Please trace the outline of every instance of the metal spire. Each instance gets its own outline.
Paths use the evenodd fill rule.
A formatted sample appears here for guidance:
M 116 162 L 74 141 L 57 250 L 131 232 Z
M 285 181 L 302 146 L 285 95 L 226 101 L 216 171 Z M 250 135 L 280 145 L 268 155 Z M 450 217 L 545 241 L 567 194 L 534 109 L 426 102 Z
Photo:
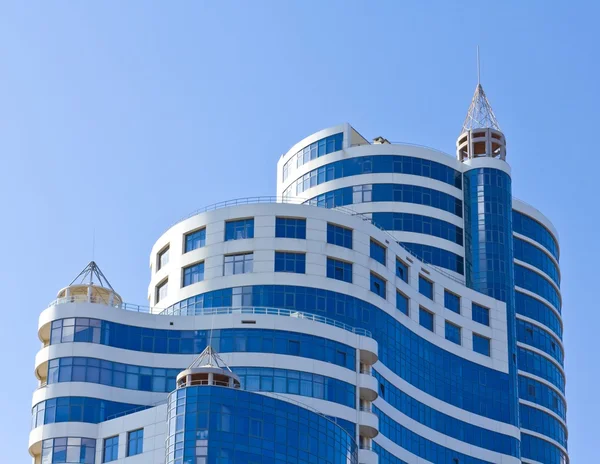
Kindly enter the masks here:
M 232 372 L 228 365 L 224 362 L 217 352 L 209 345 L 205 349 L 191 364 L 188 368 L 189 369 L 199 368 L 204 367 L 214 367 L 218 368 Z
M 86 284 L 93 285 L 95 279 L 98 286 L 114 290 L 98 266 L 95 261 L 91 261 L 77 276 L 69 285 L 70 287 L 74 284 Z

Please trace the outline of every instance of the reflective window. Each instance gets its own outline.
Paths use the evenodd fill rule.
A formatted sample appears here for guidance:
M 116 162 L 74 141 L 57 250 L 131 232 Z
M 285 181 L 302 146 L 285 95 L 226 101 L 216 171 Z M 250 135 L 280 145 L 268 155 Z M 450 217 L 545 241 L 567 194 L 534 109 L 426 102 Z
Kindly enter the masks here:
M 460 315 L 460 297 L 457 295 L 445 289 L 444 292 L 444 304 L 445 308 L 450 310 Z
M 283 193 L 283 197 L 298 196 L 310 188 L 333 180 L 362 174 L 381 173 L 398 173 L 416 175 L 434 179 L 462 189 L 462 177 L 461 173 L 447 166 L 430 160 L 406 156 L 388 155 L 375 155 L 373 156 L 356 157 L 339 161 L 322 166 L 309 172 L 295 180 Z
M 373 224 L 385 230 L 400 231 L 419 233 L 438 237 L 452 242 L 462 246 L 463 244 L 463 229 L 451 223 L 435 218 L 416 214 L 408 213 L 380 212 L 373 212 L 371 215 Z
M 276 220 L 275 232 L 275 236 L 281 238 L 289 238 L 306 239 L 306 219 L 277 217 Z
M 299 405 L 264 395 L 242 390 L 207 386 L 209 387 L 190 387 L 178 390 L 169 395 L 166 414 L 170 419 L 167 424 L 166 455 L 165 464 L 194 463 L 303 463 L 357 464 L 357 447 L 352 435 L 343 426 L 349 426 L 348 422 L 335 418 L 328 418 Z
M 386 247 L 385 247 L 374 240 L 372 238 L 370 241 L 370 257 L 374 259 L 379 262 L 385 266 L 386 264 Z
M 386 297 L 386 281 L 379 276 L 371 272 L 370 277 L 370 291 L 385 299 Z
M 65 463 L 68 464 L 95 464 L 96 443 L 96 439 L 83 438 L 65 437 L 61 438 L 47 439 L 42 441 L 42 450 L 41 455 L 43 464 Z
M 304 148 L 291 157 L 283 166 L 283 182 L 287 179 L 291 172 L 308 162 L 317 158 L 336 151 L 342 150 L 343 144 L 343 133 L 339 133 L 321 139 Z
M 565 380 L 563 375 L 559 368 L 556 364 L 545 357 L 521 347 L 517 347 L 517 360 L 519 369 L 529 373 L 533 374 L 546 380 L 557 386 L 560 391 L 564 394 L 565 390 Z
M 545 304 L 535 298 L 518 291 L 515 292 L 516 311 L 517 313 L 535 320 L 545 325 L 557 335 L 562 340 L 562 325 L 555 311 Z
M 522 266 L 515 264 L 514 268 L 515 272 L 515 285 L 530 291 L 540 296 L 550 302 L 560 313 L 561 309 L 561 304 L 560 297 L 556 289 L 546 278 L 535 272 Z
M 558 285 L 560 285 L 560 277 L 558 268 L 552 259 L 546 253 L 539 248 L 521 239 L 514 237 L 514 258 L 525 262 L 539 269 L 545 273 Z
M 103 462 L 107 462 L 116 461 L 118 458 L 118 436 L 119 435 L 104 439 L 103 450 Z
M 32 409 L 32 429 L 43 425 L 66 422 L 81 422 L 97 424 L 101 422 L 149 408 L 150 406 L 122 403 L 95 398 L 83 397 L 59 397 L 43 401 L 35 405 Z
M 563 351 L 557 339 L 553 335 L 537 326 L 517 318 L 516 322 L 517 332 L 517 341 L 525 343 L 545 352 L 551 356 L 563 366 Z
M 204 280 L 204 262 L 200 262 L 190 266 L 183 268 L 183 285 L 184 287 Z
M 355 370 L 355 350 L 349 346 L 316 336 L 286 331 L 259 329 L 214 329 L 210 337 L 210 330 L 176 330 L 143 328 L 94 319 L 82 318 L 71 318 L 53 321 L 51 344 L 70 342 L 98 343 L 113 347 L 146 352 L 180 354 L 197 354 L 202 352 L 209 343 L 217 352 L 257 352 L 295 355 L 337 364 Z M 292 352 L 289 344 L 290 340 L 296 343 L 297 352 Z M 345 353 L 345 359 L 341 361 L 338 352 Z M 73 334 L 74 328 L 78 332 L 74 340 Z M 267 307 L 273 305 L 258 305 Z
M 157 264 L 157 271 L 161 269 L 166 265 L 168 264 L 169 260 L 169 246 L 167 246 L 167 247 L 163 249 L 158 253 Z
M 461 345 L 461 328 L 458 326 L 448 321 L 445 321 L 445 338 L 450 341 L 456 344 Z
M 478 353 L 488 356 L 490 356 L 490 339 L 486 337 L 473 333 L 473 350 Z
M 405 282 L 408 283 L 408 267 L 403 261 L 398 258 L 396 258 L 396 276 L 398 277 Z
M 459 274 L 464 275 L 464 258 L 456 254 L 440 248 L 416 243 L 404 242 L 397 242 L 402 246 L 418 257 L 421 261 L 450 270 Z
M 127 437 L 128 441 L 127 450 L 127 457 L 137 455 L 143 453 L 143 435 L 144 429 L 142 428 L 129 432 Z
M 327 257 L 327 277 L 347 282 L 352 284 L 352 263 L 341 261 L 333 258 Z
M 352 230 L 344 227 L 329 223 L 327 225 L 327 243 L 336 245 L 352 249 Z
M 379 360 L 395 373 L 416 387 L 441 400 L 476 414 L 517 425 L 518 410 L 511 413 L 512 404 L 509 400 L 508 375 L 457 356 L 422 338 L 377 306 L 345 294 L 322 289 L 296 286 L 263 285 L 257 286 L 236 287 L 209 292 L 188 298 L 166 309 L 163 313 L 182 315 L 204 314 L 205 308 L 249 306 L 282 308 L 325 316 L 354 327 L 365 328 L 373 333 L 373 338 L 378 342 Z M 458 369 L 439 369 L 444 365 L 455 365 Z
M 409 464 L 392 454 L 384 448 L 379 445 L 375 442 L 372 442 L 372 449 L 378 456 L 378 464 Z
M 202 229 L 189 233 L 185 235 L 185 253 L 205 246 L 206 240 L 206 228 L 202 228 Z
M 434 331 L 434 314 L 427 310 L 421 307 L 419 309 L 419 324 L 427 329 L 431 331 Z
M 304 274 L 306 267 L 306 255 L 303 253 L 287 252 L 283 252 L 275 251 L 274 272 L 284 272 L 297 273 Z
M 253 253 L 241 253 L 243 254 L 225 255 L 224 258 L 224 276 L 233 275 L 247 273 L 251 273 L 253 270 Z
M 168 279 L 166 279 L 160 283 L 156 286 L 156 295 L 155 299 L 156 303 L 158 303 L 166 298 L 168 294 Z
M 522 432 L 521 437 L 521 457 L 546 464 L 567 464 L 567 457 L 559 448 L 545 440 L 544 439 L 532 436 Z
M 523 235 L 539 243 L 549 250 L 556 259 L 559 260 L 559 251 L 557 242 L 552 235 L 543 225 L 532 218 L 521 213 L 515 210 L 512 211 L 513 227 L 513 231 Z
M 419 275 L 419 292 L 423 295 L 432 300 L 433 300 L 433 282 L 427 279 L 421 275 Z
M 519 398 L 528 401 L 538 404 L 553 411 L 563 419 L 566 420 L 566 405 L 564 401 L 557 391 L 543 383 L 525 376 L 519 376 Z
M 356 186 L 342 188 L 326 192 L 310 199 L 306 203 L 316 206 L 330 208 L 338 207 L 368 202 L 400 202 L 424 205 L 443 210 L 462 217 L 463 213 L 462 200 L 456 197 L 434 189 L 418 186 L 402 184 L 365 184 Z
M 472 320 L 485 325 L 490 326 L 489 309 L 482 306 L 478 304 L 473 302 L 472 305 Z
M 232 371 L 240 377 L 242 390 L 251 391 L 262 391 L 298 395 L 326 400 L 354 408 L 356 404 L 356 392 L 354 386 L 346 382 L 326 376 L 293 370 L 256 367 L 232 367 Z
M 373 369 L 373 374 L 383 388 L 380 392 L 381 398 L 403 414 L 424 425 L 443 434 L 470 444 L 507 455 L 518 456 L 518 439 L 492 430 L 476 426 L 470 423 L 445 414 L 413 398 L 397 387 L 378 372 Z
M 247 239 L 254 238 L 254 218 L 245 219 L 230 221 L 225 222 L 225 241 L 243 239 Z
M 379 429 L 380 433 L 401 447 L 414 454 L 426 461 L 434 463 L 454 463 L 458 462 L 461 464 L 490 464 L 489 462 L 472 457 L 442 446 L 419 435 L 398 423 L 388 416 L 375 406 L 373 406 L 373 412 L 379 417 Z
M 396 307 L 399 311 L 408 316 L 409 314 L 409 299 L 405 295 L 398 291 L 396 293 Z
M 560 421 L 551 415 L 538 409 L 524 404 L 520 404 L 520 415 L 521 427 L 530 431 L 542 434 L 551 438 L 566 448 L 567 446 L 567 431 Z

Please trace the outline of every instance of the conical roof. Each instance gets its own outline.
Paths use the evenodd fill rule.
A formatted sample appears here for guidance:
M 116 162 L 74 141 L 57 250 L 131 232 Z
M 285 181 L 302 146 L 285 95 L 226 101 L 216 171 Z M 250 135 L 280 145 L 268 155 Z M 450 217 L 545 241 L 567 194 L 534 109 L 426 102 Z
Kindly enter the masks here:
M 228 365 L 224 362 L 217 352 L 209 345 L 205 349 L 191 364 L 187 369 L 193 369 L 207 367 L 217 368 L 231 372 L 232 372 Z
M 70 286 L 77 284 L 94 285 L 106 288 L 114 291 L 113 287 L 110 284 L 98 266 L 95 261 L 91 261 L 77 276 L 69 285 Z
M 500 127 L 482 86 L 478 83 L 465 119 L 462 128 L 462 133 L 475 129 L 490 128 L 500 131 Z

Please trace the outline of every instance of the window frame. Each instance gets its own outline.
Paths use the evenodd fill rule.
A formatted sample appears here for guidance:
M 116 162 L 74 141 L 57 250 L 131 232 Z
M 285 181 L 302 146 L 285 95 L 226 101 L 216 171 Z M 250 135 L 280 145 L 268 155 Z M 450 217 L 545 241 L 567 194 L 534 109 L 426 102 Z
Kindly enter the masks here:
M 354 230 L 350 228 L 333 223 L 328 222 L 326 232 L 326 239 L 327 243 L 336 246 L 338 246 L 349 249 L 353 249 Z M 347 236 L 342 234 L 342 243 L 336 243 L 335 238 L 337 234 L 338 236 L 341 232 L 336 229 L 340 229 L 344 232 L 349 233 L 350 242 L 350 246 L 347 246 L 345 243 Z M 330 231 L 330 227 L 334 229 L 331 232 L 333 236 L 333 241 L 329 241 Z
M 182 267 L 182 281 L 181 288 L 187 287 L 187 286 L 204 281 L 205 266 L 205 262 L 203 261 L 199 261 L 192 264 Z M 201 265 L 202 267 L 201 277 L 199 280 L 190 282 L 186 284 L 186 271 Z
M 248 252 L 243 252 L 227 254 L 223 255 L 223 276 L 228 276 L 245 274 L 253 272 L 253 267 L 254 261 L 253 257 L 254 253 L 252 251 Z M 235 257 L 236 256 L 251 256 L 250 270 L 246 269 L 249 260 L 245 259 L 242 260 L 243 266 L 243 271 L 239 273 L 235 272 L 236 266 L 235 267 L 236 262 L 235 259 L 231 262 L 232 266 L 232 273 L 226 273 L 228 263 L 227 258 Z
M 445 339 L 460 346 L 462 345 L 462 327 L 448 320 L 445 320 Z M 450 326 L 457 329 L 458 331 L 458 342 L 455 341 L 450 338 L 448 338 L 448 326 Z
M 274 257 L 274 272 L 289 273 L 302 274 L 306 274 L 306 253 L 304 252 L 289 251 L 275 250 Z M 294 255 L 293 264 L 293 270 L 287 270 L 286 267 L 288 256 L 286 255 Z M 278 265 L 281 261 L 279 260 L 283 260 L 283 268 L 278 270 Z M 301 263 L 301 271 L 297 269 Z M 302 260 L 297 258 L 302 257 Z
M 190 252 L 194 250 L 202 248 L 206 246 L 206 225 L 199 228 L 188 232 L 184 234 L 183 247 L 183 254 Z M 191 248 L 188 249 L 188 239 L 192 236 L 201 232 L 204 231 L 204 237 L 202 241 L 202 245 Z
M 445 288 L 444 289 L 444 308 L 449 310 L 457 314 L 461 314 L 461 296 Z M 446 295 L 449 295 L 456 298 L 458 301 L 458 310 L 456 311 L 448 306 L 447 303 Z
M 372 270 L 370 273 L 370 283 L 369 288 L 371 292 L 384 299 L 385 300 L 387 300 L 387 283 L 386 279 L 374 272 Z M 372 289 L 374 284 L 379 284 L 378 280 L 379 281 L 383 284 L 382 289 L 383 296 L 380 292 L 376 292 Z M 372 280 L 374 279 L 377 281 Z
M 253 217 L 246 217 L 242 218 L 239 218 L 227 220 L 225 221 L 224 234 L 224 242 L 230 241 L 252 239 L 254 238 L 255 218 Z M 237 223 L 241 223 L 244 222 L 243 228 L 245 237 L 238 237 L 236 235 L 237 226 L 232 229 L 233 235 L 231 238 L 228 238 L 228 226 Z M 251 222 L 251 226 L 249 225 Z
M 348 261 L 338 259 L 333 257 L 327 256 L 326 261 L 326 277 L 343 282 L 353 283 L 353 263 Z M 345 278 L 339 279 L 337 278 L 335 272 L 336 269 L 341 269 L 344 276 L 347 271 L 349 272 L 349 280 L 343 279 Z M 332 264 L 333 270 L 333 276 L 329 275 L 330 263 Z M 341 268 L 336 267 L 336 264 L 340 264 L 348 266 L 346 269 L 343 265 Z
M 489 357 L 491 357 L 491 340 L 490 338 L 480 334 L 473 332 L 473 338 L 472 336 L 473 344 L 473 351 L 482 355 Z M 482 352 L 475 349 L 475 340 L 477 339 L 486 340 L 487 342 L 487 354 Z
M 155 304 L 156 304 L 168 297 L 168 282 L 169 280 L 167 276 L 166 278 L 157 283 L 155 289 Z M 161 298 L 160 294 L 161 296 L 161 290 L 166 287 L 165 293 Z
M 370 258 L 378 262 L 384 266 L 386 266 L 387 262 L 387 247 L 372 237 L 370 237 L 370 245 L 369 254 Z M 375 249 L 378 252 L 383 251 L 383 261 L 381 261 L 376 257 L 375 257 L 373 252 Z
M 157 254 L 156 261 L 156 272 L 160 271 L 162 269 L 169 263 L 170 256 L 170 243 L 161 248 Z M 166 255 L 166 260 L 163 264 L 163 257 L 165 257 Z
M 288 238 L 302 240 L 306 240 L 306 234 L 307 226 L 306 228 L 307 218 L 297 217 L 276 216 L 275 221 L 275 238 Z M 304 223 L 304 227 L 299 227 L 297 221 L 295 225 L 282 224 L 278 224 L 278 221 L 290 221 L 288 220 L 301 221 Z M 294 231 L 294 236 L 287 235 L 287 229 L 293 227 Z M 278 232 L 279 228 L 283 228 L 284 234 L 279 236 Z M 298 231 L 300 230 L 304 231 L 299 235 L 303 235 L 303 237 L 298 237 Z
M 396 257 L 396 263 L 395 272 L 396 276 L 406 283 L 410 282 L 409 281 L 409 265 L 405 263 L 402 259 L 397 256 Z M 399 263 L 405 268 L 405 272 L 406 274 L 404 278 L 399 275 L 398 269 L 398 265 Z
M 103 439 L 102 456 L 102 462 L 104 463 L 116 461 L 119 459 L 118 453 L 119 441 L 119 435 L 117 434 Z M 107 448 L 107 442 L 111 441 L 110 445 L 111 457 L 108 461 L 106 456 Z M 116 446 L 116 456 L 113 456 L 113 451 Z M 115 440 L 113 444 L 112 440 Z
M 473 321 L 488 327 L 490 327 L 490 316 L 491 312 L 490 308 L 484 306 L 478 303 L 474 302 L 472 302 L 471 309 L 472 315 L 471 313 L 471 318 Z M 477 314 L 484 314 L 486 315 L 484 319 L 487 319 L 487 323 L 475 318 L 476 310 L 475 312 L 475 307 L 482 309 L 484 311 L 477 311 Z
M 419 325 L 432 332 L 433 333 L 435 333 L 435 313 L 432 311 L 422 306 L 419 306 Z M 431 318 L 431 328 L 423 324 L 422 316 L 423 314 L 427 314 L 432 317 Z
M 398 289 L 396 289 L 396 309 L 408 317 L 410 317 L 410 298 Z M 398 306 L 398 298 L 399 296 L 405 299 L 406 301 L 406 312 L 402 311 Z
M 434 300 L 435 290 L 433 281 L 427 278 L 421 274 L 419 274 L 419 285 L 418 289 L 420 294 L 426 297 L 432 301 Z M 430 285 L 431 291 L 431 296 L 427 295 L 428 294 L 423 293 L 422 289 L 421 284 L 422 281 L 427 283 Z

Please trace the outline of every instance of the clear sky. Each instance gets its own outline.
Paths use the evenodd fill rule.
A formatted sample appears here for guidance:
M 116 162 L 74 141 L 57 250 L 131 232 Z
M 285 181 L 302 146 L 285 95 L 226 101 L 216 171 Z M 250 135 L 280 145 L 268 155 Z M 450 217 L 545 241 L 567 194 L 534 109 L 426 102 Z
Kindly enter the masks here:
M 275 167 L 278 157 L 302 138 L 319 129 L 348 121 L 369 139 L 378 136 L 435 147 L 451 154 L 476 83 L 475 48 L 481 46 L 482 82 L 507 139 L 514 195 L 532 204 L 553 220 L 560 233 L 567 380 L 569 440 L 572 463 L 597 462 L 600 373 L 598 368 L 600 309 L 593 295 L 599 288 L 600 251 L 596 234 L 600 224 L 598 201 L 599 146 L 598 85 L 598 3 L 573 1 L 439 2 L 362 1 L 106 1 L 0 2 L 0 240 L 4 249 L 0 280 L 4 313 L 0 339 L 3 387 L 0 397 L 0 463 L 27 463 L 34 357 L 40 345 L 36 335 L 38 315 L 92 258 L 92 235 L 96 234 L 95 260 L 126 301 L 144 304 L 149 280 L 148 260 L 152 244 L 169 225 L 197 208 L 222 200 L 275 193 Z

